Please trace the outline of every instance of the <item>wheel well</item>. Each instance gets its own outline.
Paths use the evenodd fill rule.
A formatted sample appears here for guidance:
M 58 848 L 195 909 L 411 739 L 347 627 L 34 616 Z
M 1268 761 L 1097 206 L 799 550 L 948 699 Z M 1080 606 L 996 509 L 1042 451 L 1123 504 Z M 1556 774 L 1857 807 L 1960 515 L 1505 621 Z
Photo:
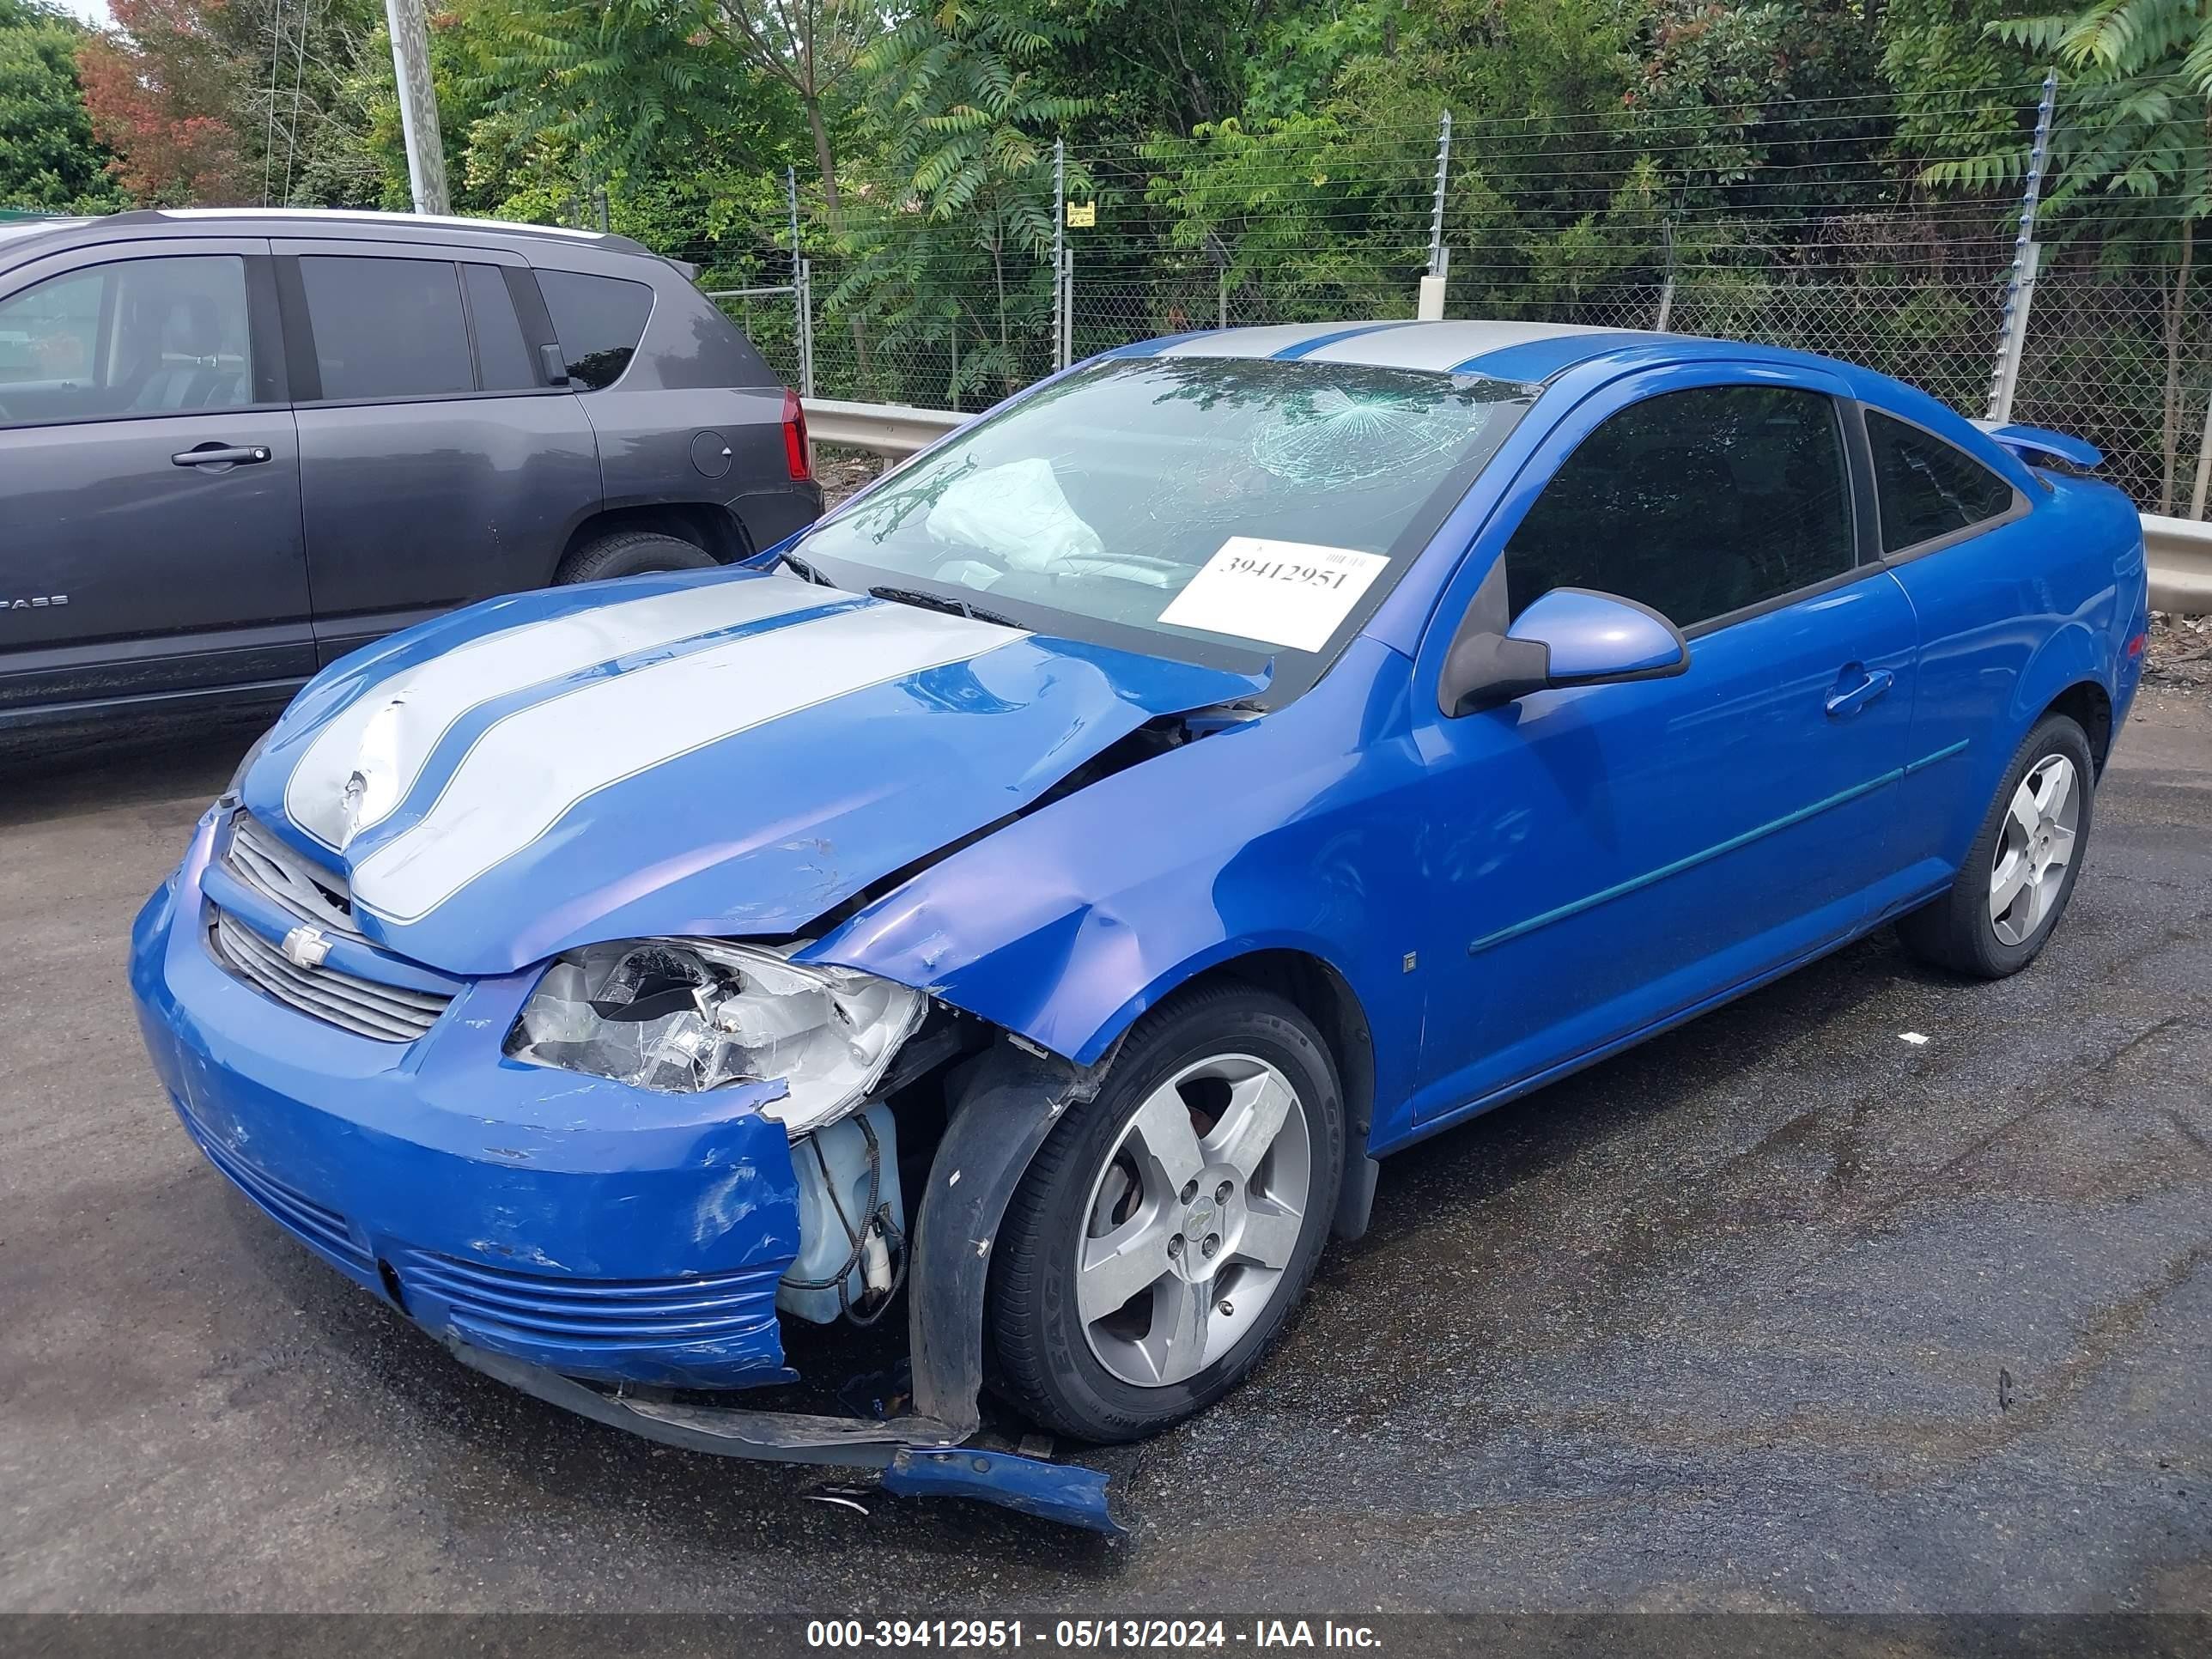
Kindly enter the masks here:
M 1284 997 L 1314 1023 L 1332 1053 L 1343 1090 L 1347 1124 L 1347 1156 L 1364 1152 L 1372 1122 L 1375 1081 L 1372 1036 L 1362 1007 L 1346 981 L 1325 961 L 1301 951 L 1278 949 L 1254 952 L 1218 963 L 1196 976 L 1185 988 L 1230 980 L 1253 985 Z
M 2100 774 L 2111 746 L 2112 719 L 2111 699 L 2101 686 L 2086 680 L 2069 687 L 2047 706 L 2043 714 L 2058 713 L 2067 714 L 2081 726 L 2087 736 L 2094 764 Z
M 586 519 L 572 532 L 557 563 L 564 562 L 580 549 L 605 535 L 624 532 L 645 532 L 668 535 L 691 544 L 726 565 L 753 552 L 741 522 L 728 509 L 708 503 L 672 502 L 605 510 Z

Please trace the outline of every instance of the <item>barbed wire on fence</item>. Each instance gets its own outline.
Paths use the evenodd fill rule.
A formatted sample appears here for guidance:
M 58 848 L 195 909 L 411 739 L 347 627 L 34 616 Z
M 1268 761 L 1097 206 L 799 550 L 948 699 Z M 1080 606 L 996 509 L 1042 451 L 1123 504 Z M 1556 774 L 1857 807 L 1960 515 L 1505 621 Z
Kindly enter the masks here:
M 1678 144 L 1648 131 L 1628 135 L 1599 116 L 1494 119 L 1456 127 L 1443 222 L 1449 258 L 1449 313 L 1739 337 L 1840 357 L 1897 375 L 1977 417 L 1984 412 L 2018 222 L 2018 203 L 1997 196 L 1927 196 L 1913 185 L 1920 168 L 1989 143 L 1988 121 L 2033 124 L 2033 82 L 1911 101 L 1892 97 L 1815 100 L 1783 123 L 1711 115 Z M 1238 136 L 1251 147 L 1226 182 L 1199 176 L 1224 155 L 1193 140 L 1068 145 L 1069 167 L 1084 179 L 1093 222 L 1072 231 L 1071 350 L 1076 359 L 1147 337 L 1223 325 L 1410 317 L 1428 264 L 1436 129 L 1401 127 L 1341 134 Z M 2045 227 L 2013 418 L 2082 434 L 2107 453 L 2106 474 L 2154 512 L 2187 505 L 2212 387 L 2212 281 L 2144 259 L 2142 230 L 2169 224 L 2171 209 L 2154 201 L 2098 203 L 2095 235 L 2065 222 Z M 1053 278 L 1047 258 L 983 246 L 985 225 L 878 213 L 865 249 L 813 222 L 803 232 L 811 272 L 813 380 L 818 395 L 977 409 L 1054 372 Z M 793 253 L 787 224 L 763 222 L 708 246 L 661 250 L 701 266 L 702 287 L 737 289 L 789 283 Z M 730 311 L 779 374 L 799 385 L 808 322 L 790 296 L 731 301 Z M 1717 180 L 1686 162 L 1733 131 L 1757 132 L 1780 159 Z M 1594 181 L 1577 167 L 1610 156 L 1622 161 L 1621 178 Z M 1919 125 L 1910 153 L 1894 137 L 1906 114 Z M 1946 113 L 1985 124 L 1947 131 Z

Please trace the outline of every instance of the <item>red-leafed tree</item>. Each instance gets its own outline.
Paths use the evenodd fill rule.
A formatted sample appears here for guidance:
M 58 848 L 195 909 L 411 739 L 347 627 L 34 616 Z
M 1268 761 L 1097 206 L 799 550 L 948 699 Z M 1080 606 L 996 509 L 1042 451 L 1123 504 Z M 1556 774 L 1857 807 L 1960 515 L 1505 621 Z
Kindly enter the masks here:
M 363 72 L 389 86 L 389 53 L 374 37 L 382 0 L 111 0 L 116 27 L 81 50 L 80 73 L 94 129 L 118 157 L 115 173 L 133 198 L 148 204 L 305 201 L 319 204 L 357 191 L 366 112 L 353 82 Z
M 116 154 L 116 176 L 132 197 L 143 204 L 223 204 L 258 199 L 258 173 L 248 179 L 249 161 L 234 120 L 241 100 L 240 59 L 252 30 L 227 0 L 111 0 L 117 30 L 90 40 L 79 52 L 80 73 L 95 134 Z

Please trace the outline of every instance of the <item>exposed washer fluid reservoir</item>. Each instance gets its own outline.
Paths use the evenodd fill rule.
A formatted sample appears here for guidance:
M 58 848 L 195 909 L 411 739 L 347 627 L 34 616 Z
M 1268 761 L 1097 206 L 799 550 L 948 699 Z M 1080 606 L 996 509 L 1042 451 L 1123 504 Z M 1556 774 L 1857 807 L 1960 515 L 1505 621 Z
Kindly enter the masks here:
M 905 1220 L 898 1175 L 894 1116 L 887 1104 L 878 1101 L 854 1115 L 793 1141 L 790 1151 L 797 1182 L 800 1249 L 778 1286 L 777 1307 L 795 1316 L 820 1324 L 834 1322 L 846 1308 L 869 1308 L 893 1285 L 893 1263 L 904 1254 Z

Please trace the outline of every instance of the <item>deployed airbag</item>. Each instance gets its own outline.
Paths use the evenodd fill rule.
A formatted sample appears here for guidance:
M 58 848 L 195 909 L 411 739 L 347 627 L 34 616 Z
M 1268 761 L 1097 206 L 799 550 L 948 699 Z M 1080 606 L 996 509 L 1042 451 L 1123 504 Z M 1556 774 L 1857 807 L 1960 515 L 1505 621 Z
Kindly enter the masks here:
M 1070 560 L 1102 558 L 1105 550 L 1099 535 L 1068 504 L 1048 460 L 1034 458 L 977 471 L 957 481 L 945 489 L 930 513 L 927 526 L 933 538 L 988 552 L 1014 569 L 1042 572 L 1064 565 Z

